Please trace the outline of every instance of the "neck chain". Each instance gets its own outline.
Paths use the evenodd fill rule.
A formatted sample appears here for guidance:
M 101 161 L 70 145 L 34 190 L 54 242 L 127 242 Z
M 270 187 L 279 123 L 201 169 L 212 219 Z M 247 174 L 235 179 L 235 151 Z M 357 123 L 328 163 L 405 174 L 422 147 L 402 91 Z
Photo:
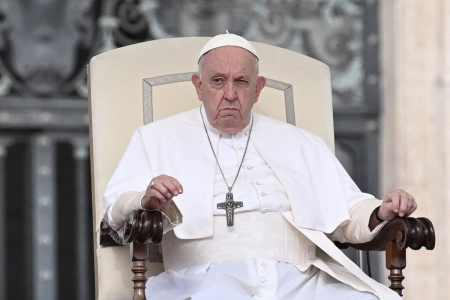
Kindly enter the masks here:
M 252 118 L 251 125 L 246 145 L 242 159 L 235 178 L 232 185 L 229 186 L 223 172 L 221 168 L 217 157 L 214 151 L 204 120 L 202 112 L 200 107 L 200 112 L 205 131 L 213 153 L 224 180 L 226 184 L 228 189 L 228 193 L 226 195 L 226 202 L 218 203 L 217 206 L 218 209 L 225 209 L 227 218 L 227 226 L 233 226 L 234 218 L 234 209 L 236 208 L 243 207 L 243 203 L 240 201 L 234 201 L 233 198 L 232 189 L 237 179 L 245 157 L 249 143 L 252 130 L 253 126 L 253 115 Z

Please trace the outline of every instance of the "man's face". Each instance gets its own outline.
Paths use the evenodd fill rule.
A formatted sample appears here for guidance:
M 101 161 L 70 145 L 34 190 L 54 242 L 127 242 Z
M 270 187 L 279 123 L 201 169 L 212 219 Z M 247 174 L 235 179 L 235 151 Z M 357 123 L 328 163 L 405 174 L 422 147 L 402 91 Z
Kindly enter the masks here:
M 254 55 L 248 51 L 239 47 L 227 46 L 211 50 L 202 57 L 201 80 L 198 74 L 192 75 L 192 81 L 196 89 L 199 100 L 203 102 L 208 120 L 213 127 L 225 133 L 235 133 L 240 131 L 249 124 L 251 117 L 251 110 L 253 106 L 258 100 L 259 94 L 265 84 L 265 77 L 257 77 L 257 61 Z

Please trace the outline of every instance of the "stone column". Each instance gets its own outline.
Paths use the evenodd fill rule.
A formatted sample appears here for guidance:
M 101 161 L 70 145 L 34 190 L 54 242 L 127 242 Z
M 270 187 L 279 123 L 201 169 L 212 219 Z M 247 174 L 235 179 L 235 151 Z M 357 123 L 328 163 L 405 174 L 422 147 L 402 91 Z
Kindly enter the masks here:
M 448 281 L 448 272 L 450 268 L 450 243 L 448 238 L 450 231 L 450 0 L 380 0 L 380 35 L 382 88 L 381 173 L 381 194 L 385 194 L 391 187 L 403 188 L 415 197 L 420 207 L 414 216 L 427 216 L 435 226 L 437 242 L 435 250 L 408 251 L 406 273 L 404 299 L 448 299 L 450 292 Z

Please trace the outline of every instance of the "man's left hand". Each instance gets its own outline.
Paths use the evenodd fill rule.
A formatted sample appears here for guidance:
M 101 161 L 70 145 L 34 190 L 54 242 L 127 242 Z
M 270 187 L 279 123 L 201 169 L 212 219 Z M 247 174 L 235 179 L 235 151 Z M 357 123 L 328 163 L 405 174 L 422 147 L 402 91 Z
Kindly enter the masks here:
M 398 216 L 402 217 L 411 215 L 417 208 L 417 204 L 413 196 L 401 189 L 393 189 L 388 192 L 381 205 L 378 212 L 378 217 L 384 220 L 390 220 Z

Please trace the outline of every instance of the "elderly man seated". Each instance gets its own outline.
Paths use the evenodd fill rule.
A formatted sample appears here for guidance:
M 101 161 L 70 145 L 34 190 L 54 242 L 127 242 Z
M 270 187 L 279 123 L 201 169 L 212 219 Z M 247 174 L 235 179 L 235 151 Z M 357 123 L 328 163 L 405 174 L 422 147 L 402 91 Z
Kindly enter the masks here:
M 370 241 L 382 227 L 386 220 L 411 214 L 417 207 L 413 197 L 402 190 L 391 190 L 382 202 L 360 191 L 322 140 L 313 134 L 297 127 L 253 113 L 252 109 L 265 85 L 265 78 L 258 75 L 258 55 L 252 45 L 243 38 L 229 33 L 213 37 L 200 52 L 197 73 L 191 78 L 202 106 L 141 127 L 134 134 L 128 147 L 108 185 L 104 198 L 106 218 L 114 229 L 122 227 L 132 209 L 160 210 L 165 214 L 163 248 L 165 272 L 147 281 L 146 294 L 149 299 L 399 299 L 397 294 L 359 272 L 339 256 L 328 238 L 344 242 L 358 243 Z

